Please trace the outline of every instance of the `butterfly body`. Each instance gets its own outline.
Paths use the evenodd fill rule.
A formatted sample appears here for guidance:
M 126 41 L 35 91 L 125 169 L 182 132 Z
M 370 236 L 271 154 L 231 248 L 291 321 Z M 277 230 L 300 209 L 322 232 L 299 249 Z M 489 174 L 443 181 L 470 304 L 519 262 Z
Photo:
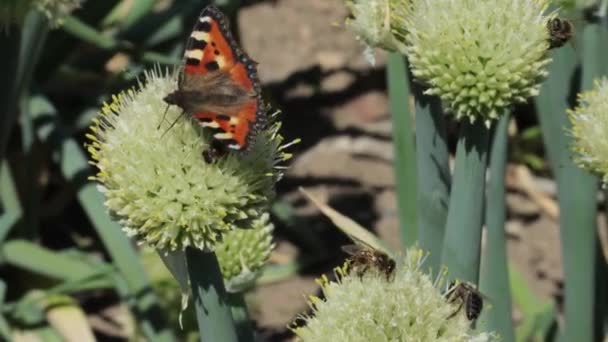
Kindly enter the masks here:
M 214 143 L 235 150 L 248 150 L 256 132 L 263 123 L 265 114 L 265 108 L 260 93 L 261 92 L 257 73 L 256 63 L 242 51 L 232 36 L 226 17 L 215 6 L 208 6 L 201 13 L 188 40 L 184 55 L 184 64 L 178 80 L 178 89 L 167 95 L 163 100 L 169 104 L 177 105 L 203 126 L 216 131 L 213 135 Z
M 226 116 L 236 116 L 240 107 L 252 99 L 255 100 L 256 94 L 249 92 L 235 84 L 225 72 L 215 71 L 204 74 L 185 74 L 180 84 L 179 89 L 167 95 L 164 99 L 167 103 L 181 107 L 185 112 L 192 113 L 195 117 L 197 112 L 205 112 L 222 113 Z

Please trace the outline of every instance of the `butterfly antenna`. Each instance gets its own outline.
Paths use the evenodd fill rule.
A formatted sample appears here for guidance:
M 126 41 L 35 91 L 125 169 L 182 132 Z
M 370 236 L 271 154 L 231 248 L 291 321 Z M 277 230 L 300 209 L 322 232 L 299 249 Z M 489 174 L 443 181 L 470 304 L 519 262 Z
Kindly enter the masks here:
M 157 127 L 157 130 L 160 129 L 161 126 L 164 121 L 165 121 L 166 115 L 168 111 L 168 109 L 170 105 L 168 103 L 166 107 L 166 108 L 162 117 L 162 118 Z M 164 133 L 163 134 L 164 136 Z
M 167 132 L 182 118 L 185 113 L 185 111 L 182 111 L 181 113 L 171 124 L 165 131 L 161 136 L 161 140 Z M 159 127 L 160 129 L 160 124 Z M 163 120 L 164 122 L 164 119 Z

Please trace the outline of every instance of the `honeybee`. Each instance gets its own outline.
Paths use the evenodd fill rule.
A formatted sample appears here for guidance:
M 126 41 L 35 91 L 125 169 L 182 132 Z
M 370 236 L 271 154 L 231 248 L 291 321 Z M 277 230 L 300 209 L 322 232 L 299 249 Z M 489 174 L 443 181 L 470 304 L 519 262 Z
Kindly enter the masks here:
M 452 281 L 445 295 L 449 303 L 453 303 L 460 298 L 460 303 L 458 307 L 448 318 L 449 319 L 453 317 L 464 307 L 466 316 L 469 321 L 475 321 L 480 315 L 483 308 L 483 299 L 485 296 L 478 291 L 472 284 L 464 282 L 460 282 L 457 284 L 453 281 Z
M 375 268 L 386 276 L 387 281 L 390 279 L 394 272 L 396 265 L 395 261 L 385 253 L 375 249 L 370 246 L 363 246 L 356 244 L 342 246 L 342 250 L 351 256 L 349 259 L 349 268 L 357 273 L 360 278 L 371 268 Z
M 555 17 L 548 20 L 546 25 L 549 32 L 549 49 L 558 48 L 564 45 L 571 39 L 574 34 L 574 27 L 571 21 Z

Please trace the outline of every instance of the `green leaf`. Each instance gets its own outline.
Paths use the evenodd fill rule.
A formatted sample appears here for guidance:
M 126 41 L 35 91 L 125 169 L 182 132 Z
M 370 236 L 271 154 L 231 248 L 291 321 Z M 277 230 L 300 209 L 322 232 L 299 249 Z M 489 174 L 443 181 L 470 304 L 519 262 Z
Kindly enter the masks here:
M 10 327 L 3 313 L 4 312 L 0 312 L 0 337 L 7 341 L 11 340 L 10 339 L 11 333 Z M 4 304 L 5 300 L 6 290 L 6 283 L 2 280 L 0 278 L 0 308 L 2 308 Z
M 594 272 L 596 217 L 596 196 L 598 180 L 575 165 L 571 159 L 570 143 L 571 138 L 566 131 L 571 127 L 566 115 L 566 109 L 575 105 L 569 101 L 579 89 L 576 79 L 578 62 L 573 49 L 561 48 L 554 52 L 554 59 L 549 69 L 550 74 L 543 86 L 536 103 L 546 148 L 557 180 L 560 212 L 560 236 L 565 278 L 565 326 L 562 336 L 562 341 L 591 341 L 593 333 L 594 277 Z M 579 42 L 583 49 L 583 57 L 581 85 L 583 89 L 590 89 L 593 80 L 601 70 L 599 55 L 596 44 L 599 44 L 598 27 L 594 24 L 586 27 Z
M 412 114 L 410 110 L 410 97 L 408 73 L 406 67 L 404 58 L 401 54 L 394 52 L 389 55 L 387 74 L 389 97 L 393 131 L 394 160 L 396 179 L 396 190 L 397 194 L 401 244 L 404 249 L 415 244 L 418 240 L 417 225 L 417 210 L 416 197 L 417 193 L 416 174 L 416 164 L 412 120 Z
M 108 50 L 112 50 L 118 48 L 121 44 L 114 38 L 97 30 L 97 29 L 87 24 L 75 16 L 68 16 L 64 21 L 62 28 L 64 31 L 83 41 L 87 42 L 101 49 Z
M 386 246 L 385 243 L 378 238 L 372 233 L 351 219 L 334 210 L 334 209 L 323 203 L 302 188 L 298 190 L 303 193 L 317 208 L 333 222 L 335 226 L 343 232 L 356 243 L 362 243 L 372 248 L 385 253 L 395 259 L 395 253 Z
M 545 322 L 548 314 L 552 313 L 554 319 L 556 314 L 555 308 L 552 302 L 540 300 L 532 291 L 521 274 L 511 265 L 508 266 L 509 271 L 510 291 L 513 296 L 513 300 L 515 304 L 519 309 L 523 317 L 523 321 L 518 326 L 516 332 L 516 341 L 523 342 L 537 342 L 545 341 L 543 329 L 543 325 L 538 322 Z
M 71 258 L 51 250 L 39 246 L 30 242 L 23 240 L 13 240 L 3 243 L 1 253 L 3 261 L 16 267 L 19 267 L 34 273 L 40 274 L 50 278 L 64 281 L 73 280 L 78 280 L 96 275 L 102 273 L 107 272 L 107 268 L 100 264 L 96 265 L 90 262 L 86 262 L 82 257 L 78 258 Z M 98 285 L 104 287 L 111 287 L 113 284 L 106 281 Z
M 0 245 L 2 245 L 10 230 L 18 221 L 21 218 L 22 212 L 15 184 L 11 174 L 11 171 L 6 161 L 2 161 L 0 168 L 0 202 L 2 205 L 4 213 L 0 218 Z
M 127 12 L 127 16 L 123 22 L 123 27 L 127 28 L 131 26 L 143 17 L 149 14 L 152 10 L 157 1 L 155 0 L 136 0 L 128 2 L 131 6 Z
M 497 332 L 506 341 L 514 341 L 515 337 L 512 321 L 511 298 L 509 276 L 507 265 L 506 240 L 505 233 L 506 204 L 505 189 L 505 175 L 507 156 L 509 114 L 505 113 L 500 119 L 493 139 L 490 160 L 489 177 L 487 193 L 486 228 L 486 238 L 481 272 L 480 289 L 483 294 L 491 298 L 492 306 L 489 310 L 484 310 L 479 321 L 483 330 Z
M 412 86 L 415 95 L 416 107 L 416 151 L 418 183 L 418 213 L 417 217 L 419 229 L 418 234 L 421 248 L 430 253 L 424 263 L 426 269 L 438 273 L 441 267 L 441 260 L 448 210 L 449 196 L 451 184 L 451 176 L 449 166 L 449 153 L 447 143 L 444 114 L 442 110 L 440 100 L 436 97 L 423 94 L 422 86 L 414 82 Z
M 485 187 L 485 179 L 490 130 L 479 120 L 472 124 L 465 120 L 461 125 L 456 153 L 454 175 L 450 197 L 449 208 L 444 241 L 442 259 L 444 264 L 448 267 L 449 277 L 477 284 L 479 275 L 481 240 L 482 227 L 484 219 Z
M 251 342 L 255 341 L 254 336 L 253 328 L 250 320 L 249 315 L 248 309 L 245 300 L 245 293 L 228 293 L 227 296 L 228 296 L 227 301 L 231 311 L 234 322 L 236 327 L 238 339 L 239 342 Z

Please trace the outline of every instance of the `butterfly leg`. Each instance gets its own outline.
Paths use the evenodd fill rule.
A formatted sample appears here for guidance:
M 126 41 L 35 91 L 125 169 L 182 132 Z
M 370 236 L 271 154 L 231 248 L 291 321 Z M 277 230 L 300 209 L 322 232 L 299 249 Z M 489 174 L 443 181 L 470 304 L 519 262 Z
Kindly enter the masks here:
M 358 269 L 357 274 L 359 278 L 362 278 L 365 273 L 366 273 L 369 268 L 370 267 L 366 264 L 362 264 L 364 265 L 360 265 L 360 267 Z
M 179 120 L 184 116 L 185 112 L 185 111 L 182 110 L 181 114 L 177 117 L 165 131 L 161 136 L 161 138 L 164 137 L 164 136 L 178 121 Z M 164 119 L 163 120 L 164 122 Z
M 216 140 L 212 140 L 214 141 L 211 141 L 211 146 L 207 149 L 203 151 L 203 158 L 205 161 L 205 163 L 210 164 L 214 162 L 219 158 L 224 156 L 229 153 L 228 152 L 227 146 L 223 144 Z
M 203 151 L 202 154 L 204 161 L 208 164 L 210 164 L 214 162 L 219 158 L 227 154 L 228 153 L 227 148 L 216 140 L 213 140 L 209 148 Z
M 164 121 L 165 121 L 166 115 L 168 111 L 170 105 L 168 103 L 167 106 L 162 117 L 162 118 L 157 127 L 157 130 L 160 129 L 161 126 Z

